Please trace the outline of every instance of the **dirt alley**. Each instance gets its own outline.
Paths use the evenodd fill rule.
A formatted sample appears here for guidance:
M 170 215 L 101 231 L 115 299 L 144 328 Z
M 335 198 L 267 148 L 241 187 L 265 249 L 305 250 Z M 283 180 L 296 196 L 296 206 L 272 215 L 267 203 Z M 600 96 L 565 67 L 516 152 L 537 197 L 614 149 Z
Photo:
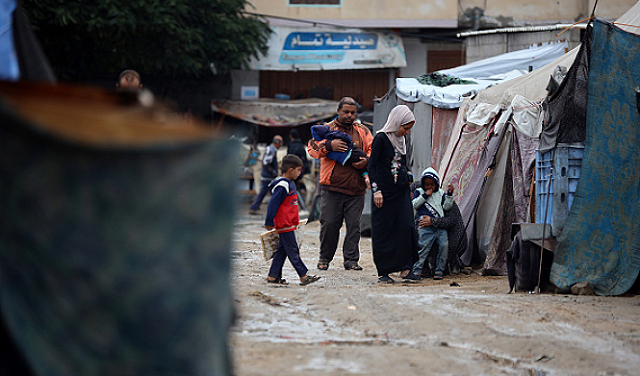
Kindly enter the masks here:
M 640 375 L 640 295 L 609 297 L 516 293 L 508 294 L 508 278 L 471 275 L 446 276 L 442 281 L 424 280 L 418 283 L 402 283 L 398 277 L 393 285 L 378 285 L 372 257 L 370 238 L 361 238 L 361 271 L 345 271 L 340 248 L 328 271 L 316 270 L 319 224 L 316 220 L 304 228 L 301 255 L 311 273 L 321 275 L 322 280 L 307 286 L 300 286 L 296 275 L 288 260 L 285 264 L 283 277 L 292 283 L 286 287 L 267 284 L 265 280 L 270 263 L 264 260 L 259 238 L 264 229 L 262 216 L 249 216 L 244 209 L 236 220 L 235 244 L 232 256 L 234 271 L 232 282 L 238 318 L 229 336 L 236 376 L 276 375 L 280 376 L 323 375 L 531 375 L 541 376 Z

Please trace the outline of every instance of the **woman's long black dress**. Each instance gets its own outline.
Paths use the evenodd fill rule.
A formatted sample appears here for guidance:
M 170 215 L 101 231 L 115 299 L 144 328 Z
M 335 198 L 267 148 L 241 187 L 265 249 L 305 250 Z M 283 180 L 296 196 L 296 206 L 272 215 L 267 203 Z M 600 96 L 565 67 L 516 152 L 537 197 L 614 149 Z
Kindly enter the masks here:
M 410 269 L 417 258 L 418 244 L 410 193 L 410 185 L 411 181 L 406 164 L 406 156 L 401 155 L 397 157 L 393 146 L 385 133 L 378 133 L 374 138 L 371 155 L 368 166 L 372 187 L 383 192 L 383 205 L 379 209 L 372 201 L 371 228 L 373 258 L 379 275 L 385 275 L 403 270 Z M 394 182 L 394 174 L 397 174 L 397 178 Z

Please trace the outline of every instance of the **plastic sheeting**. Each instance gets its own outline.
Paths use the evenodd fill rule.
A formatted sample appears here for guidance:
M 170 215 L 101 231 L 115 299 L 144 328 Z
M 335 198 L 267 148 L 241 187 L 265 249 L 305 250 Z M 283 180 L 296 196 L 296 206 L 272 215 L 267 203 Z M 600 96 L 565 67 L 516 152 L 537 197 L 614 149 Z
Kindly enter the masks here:
M 0 79 L 16 81 L 19 77 L 19 71 L 18 60 L 14 45 L 13 30 L 13 14 L 16 7 L 16 2 L 13 0 L 0 0 Z
M 567 42 L 560 42 L 558 43 L 551 43 L 540 46 L 536 46 L 521 50 L 511 52 L 492 57 L 454 68 L 438 71 L 441 73 L 464 78 L 481 78 L 499 75 L 515 69 L 527 72 L 531 70 L 535 70 L 544 66 L 565 54 L 568 48 Z
M 451 76 L 474 80 L 477 84 L 453 85 L 442 87 L 420 84 L 416 78 L 396 78 L 397 96 L 408 102 L 416 102 L 421 101 L 439 108 L 451 109 L 460 107 L 463 100 L 476 94 L 481 90 L 510 80 L 523 75 L 531 68 L 537 69 L 553 61 L 563 55 L 568 47 L 567 42 L 563 42 L 511 52 L 458 67 L 438 72 L 443 73 Z
M 586 140 L 580 178 L 571 208 L 557 246 L 551 271 L 551 281 L 561 289 L 568 289 L 575 283 L 588 281 L 599 295 L 617 295 L 625 293 L 632 286 L 640 269 L 640 191 L 638 185 L 640 178 L 640 117 L 635 90 L 640 84 L 640 77 L 637 68 L 640 64 L 640 37 L 625 32 L 611 25 L 595 20 L 594 25 L 588 88 Z

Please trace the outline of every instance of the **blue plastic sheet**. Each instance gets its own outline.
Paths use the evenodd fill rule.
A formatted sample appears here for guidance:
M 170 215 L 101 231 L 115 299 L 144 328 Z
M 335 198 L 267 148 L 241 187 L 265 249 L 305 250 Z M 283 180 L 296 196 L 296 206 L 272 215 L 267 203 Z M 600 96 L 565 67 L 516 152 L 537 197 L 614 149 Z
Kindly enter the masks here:
M 15 51 L 12 25 L 13 23 L 13 13 L 16 7 L 16 3 L 15 0 L 0 0 L 0 79 L 14 81 L 19 78 L 19 69 L 17 55 Z

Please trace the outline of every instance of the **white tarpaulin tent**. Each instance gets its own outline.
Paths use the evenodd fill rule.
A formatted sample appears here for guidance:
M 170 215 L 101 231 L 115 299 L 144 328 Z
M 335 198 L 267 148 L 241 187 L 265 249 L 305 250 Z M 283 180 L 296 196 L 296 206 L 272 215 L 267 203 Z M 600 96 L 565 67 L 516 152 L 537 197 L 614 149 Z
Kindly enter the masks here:
M 443 87 L 422 84 L 415 78 L 396 78 L 396 92 L 398 97 L 407 102 L 423 102 L 439 108 L 451 109 L 459 108 L 463 100 L 467 97 L 473 96 L 481 90 L 491 86 L 497 85 L 526 74 L 530 68 L 534 70 L 544 66 L 565 54 L 568 47 L 566 42 L 547 44 L 504 54 L 454 68 L 443 70 L 436 72 L 451 76 L 475 81 L 475 84 L 456 84 Z

